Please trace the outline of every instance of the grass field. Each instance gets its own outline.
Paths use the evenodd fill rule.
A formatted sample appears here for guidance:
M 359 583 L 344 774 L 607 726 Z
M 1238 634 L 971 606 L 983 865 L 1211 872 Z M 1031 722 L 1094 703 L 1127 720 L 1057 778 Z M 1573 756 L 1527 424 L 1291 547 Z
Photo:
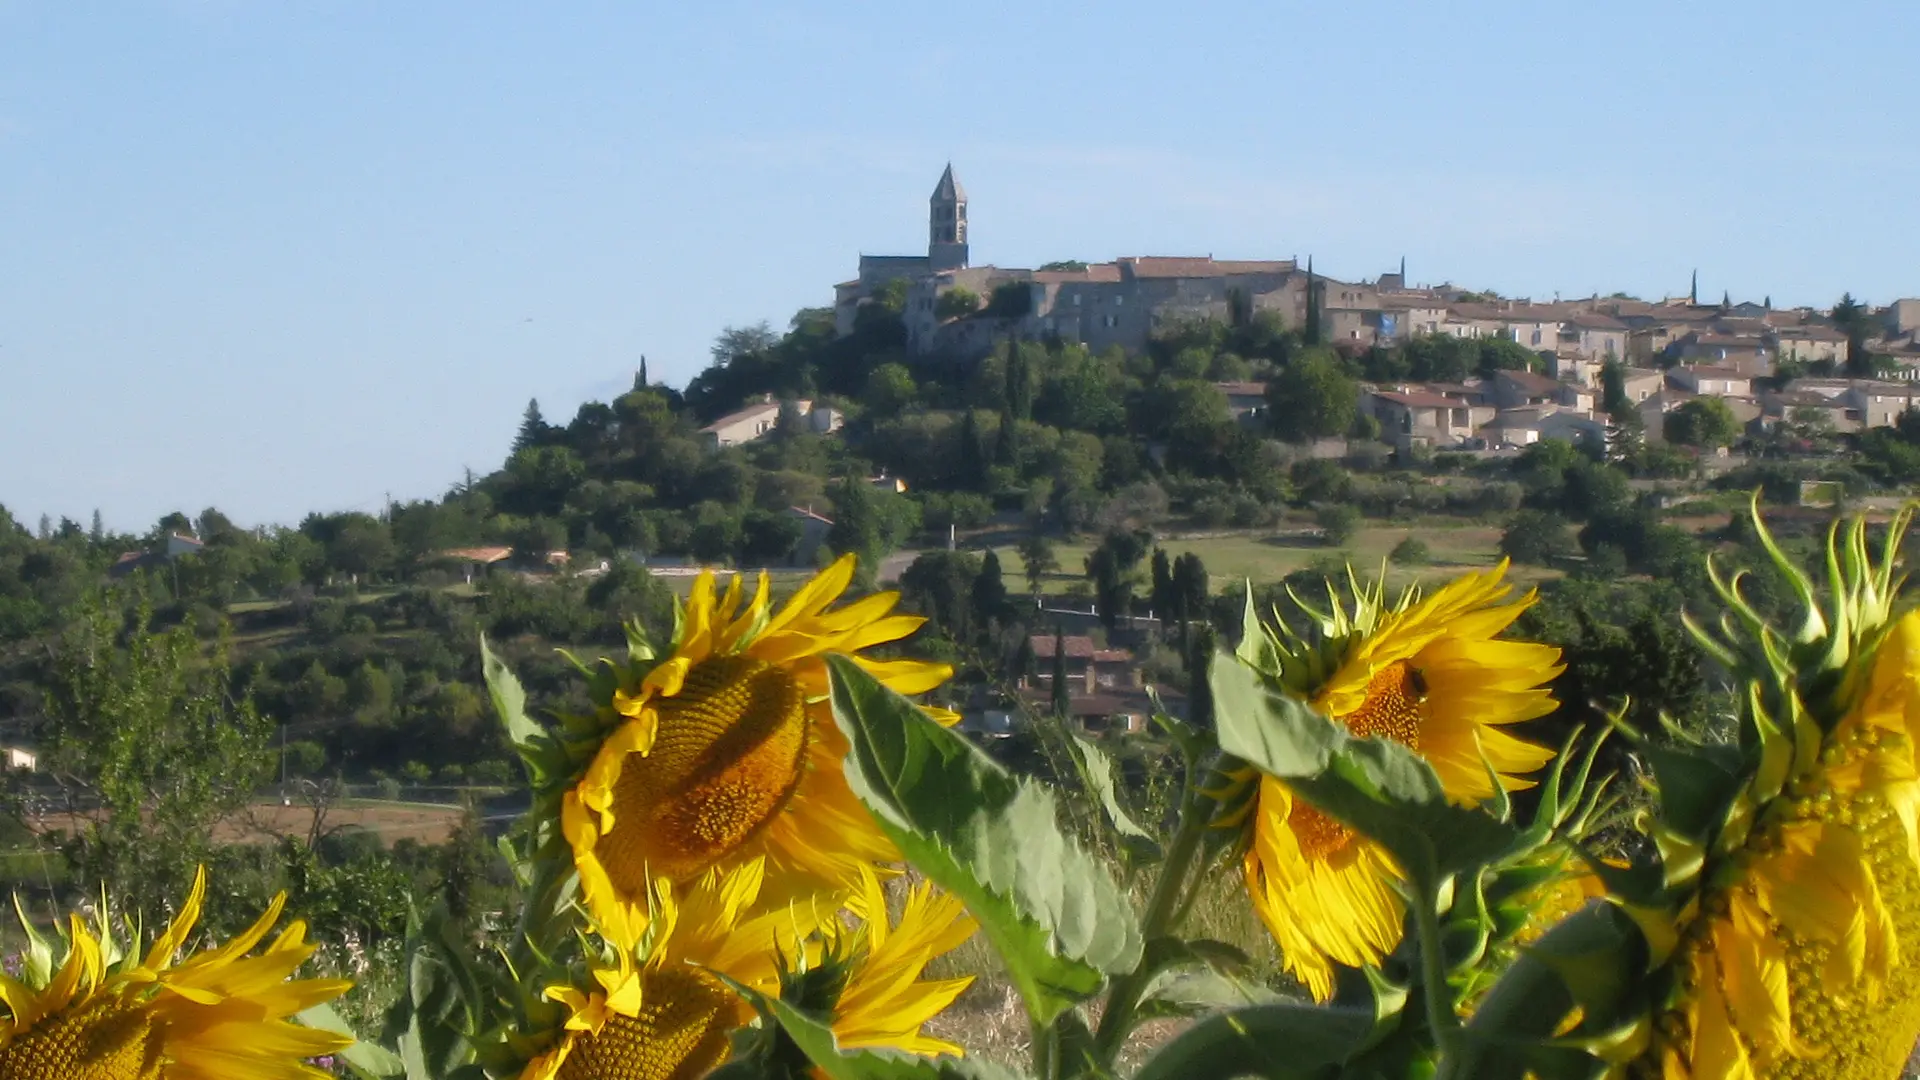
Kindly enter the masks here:
M 1412 535 L 1427 543 L 1432 561 L 1427 566 L 1394 568 L 1392 580 L 1432 582 L 1456 576 L 1464 570 L 1490 567 L 1498 561 L 1499 527 L 1459 523 L 1455 518 L 1397 526 L 1371 525 L 1361 530 L 1347 548 L 1330 548 L 1306 532 L 1260 532 L 1161 538 L 1157 541 L 1171 557 L 1190 552 L 1199 556 L 1208 569 L 1213 592 L 1244 580 L 1269 583 L 1330 556 L 1349 560 L 1362 569 L 1377 568 L 1396 545 Z M 1075 583 L 1086 583 L 1082 562 L 1095 545 L 1090 541 L 1057 544 L 1055 551 L 1061 570 L 1043 581 L 1043 593 L 1059 594 Z M 1024 580 L 1025 566 L 1013 544 L 995 547 L 1011 587 Z M 1514 567 L 1511 573 L 1515 581 L 1527 585 L 1558 574 L 1536 567 Z

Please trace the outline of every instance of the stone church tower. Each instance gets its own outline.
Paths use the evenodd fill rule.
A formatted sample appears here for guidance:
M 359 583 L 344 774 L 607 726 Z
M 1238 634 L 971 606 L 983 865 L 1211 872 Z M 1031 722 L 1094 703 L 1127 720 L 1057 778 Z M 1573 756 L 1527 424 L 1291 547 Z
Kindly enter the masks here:
M 949 162 L 930 198 L 929 239 L 928 256 L 931 270 L 936 272 L 967 267 L 968 263 L 967 218 L 967 198 L 964 190 L 956 179 Z

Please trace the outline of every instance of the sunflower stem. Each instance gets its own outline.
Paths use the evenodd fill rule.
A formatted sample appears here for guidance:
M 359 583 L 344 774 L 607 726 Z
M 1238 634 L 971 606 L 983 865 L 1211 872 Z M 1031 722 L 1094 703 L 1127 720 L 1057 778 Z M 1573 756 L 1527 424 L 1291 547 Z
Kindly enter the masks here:
M 1211 802 L 1190 768 L 1181 810 L 1179 825 L 1142 918 L 1141 927 L 1142 940 L 1151 942 L 1167 933 L 1177 923 L 1187 879 L 1196 855 L 1200 852 L 1211 817 Z M 1094 1042 L 1103 1063 L 1110 1065 L 1132 1027 L 1135 1014 L 1151 973 L 1139 969 L 1114 979 Z
M 1034 1074 L 1040 1080 L 1059 1080 L 1058 1029 L 1055 1024 L 1042 1024 L 1036 1021 L 1032 1027 L 1032 1047 L 1031 1062 Z
M 1454 1067 L 1454 1046 L 1457 1024 L 1450 988 L 1446 980 L 1444 955 L 1436 908 L 1438 900 L 1436 889 L 1423 882 L 1416 898 L 1415 915 L 1422 974 L 1422 985 L 1428 1023 L 1439 1057 L 1437 1080 L 1450 1080 Z

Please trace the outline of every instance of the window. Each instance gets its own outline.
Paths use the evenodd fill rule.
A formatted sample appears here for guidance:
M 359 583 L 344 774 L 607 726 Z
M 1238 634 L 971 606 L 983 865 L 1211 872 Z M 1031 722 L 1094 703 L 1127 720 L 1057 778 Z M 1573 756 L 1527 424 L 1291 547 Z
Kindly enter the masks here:
M 1072 297 L 1072 302 L 1073 306 L 1080 306 L 1082 298 L 1081 295 L 1076 293 Z
M 1537 327 L 1532 331 L 1531 338 L 1531 344 L 1536 346 L 1541 344 L 1542 338 L 1542 332 Z
M 1114 300 L 1114 306 L 1118 307 L 1123 306 L 1124 298 L 1122 295 L 1115 295 Z

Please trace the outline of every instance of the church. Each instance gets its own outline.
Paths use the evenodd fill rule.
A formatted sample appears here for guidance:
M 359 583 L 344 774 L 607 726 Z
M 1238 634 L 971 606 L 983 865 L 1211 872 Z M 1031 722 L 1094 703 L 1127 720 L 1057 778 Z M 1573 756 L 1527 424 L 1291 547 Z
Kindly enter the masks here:
M 1329 341 L 1371 342 L 1380 336 L 1394 336 L 1392 302 L 1382 297 L 1404 289 L 1404 275 L 1383 275 L 1378 282 L 1355 284 L 1329 280 L 1292 260 L 1216 260 L 1211 257 L 1130 257 L 1097 264 L 1070 264 L 1039 270 L 970 265 L 968 237 L 968 197 L 949 162 L 929 198 L 928 243 L 926 255 L 861 255 L 857 277 L 835 287 L 836 330 L 842 337 L 853 332 L 861 308 L 894 282 L 905 282 L 904 320 L 910 353 L 919 358 L 976 359 L 1006 340 L 1058 340 L 1083 344 L 1096 351 L 1116 346 L 1132 351 L 1144 350 L 1150 335 L 1168 318 L 1208 317 L 1226 320 L 1272 311 L 1293 327 L 1305 322 L 1309 287 L 1319 293 L 1321 322 Z M 941 313 L 940 296 L 955 289 L 965 289 L 982 301 L 984 309 L 970 314 Z M 1002 301 L 985 308 L 988 297 Z

